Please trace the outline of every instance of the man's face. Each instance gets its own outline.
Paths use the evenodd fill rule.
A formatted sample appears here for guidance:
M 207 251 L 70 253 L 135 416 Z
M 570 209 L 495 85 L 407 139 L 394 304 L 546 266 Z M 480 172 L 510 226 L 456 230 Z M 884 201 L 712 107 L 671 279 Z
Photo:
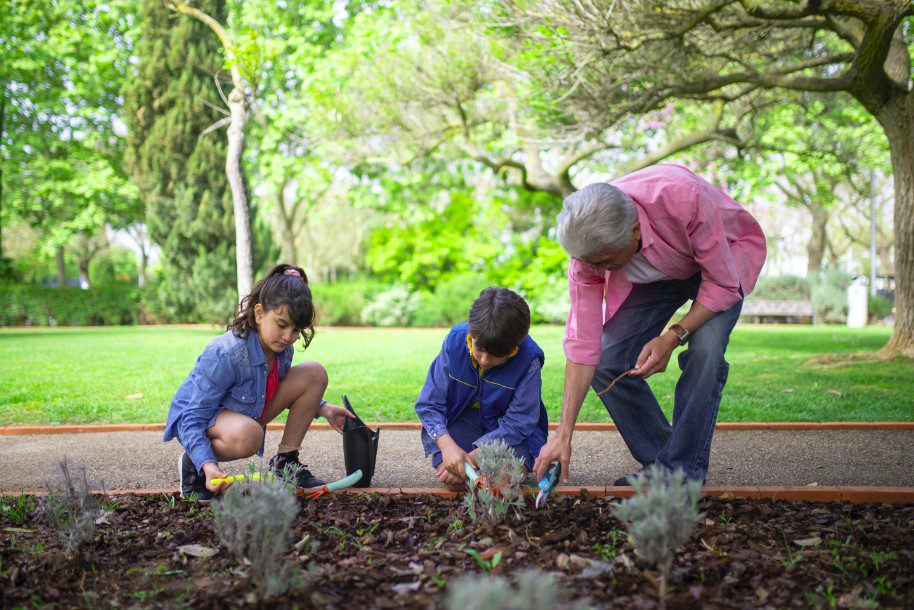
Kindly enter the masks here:
M 634 255 L 638 250 L 641 237 L 640 226 L 637 222 L 633 228 L 631 241 L 625 248 L 617 249 L 605 248 L 594 254 L 576 259 L 583 263 L 591 266 L 596 273 L 603 274 L 607 270 L 612 271 L 620 269 L 629 263 Z
M 275 310 L 265 311 L 261 305 L 257 304 L 254 311 L 258 327 L 260 341 L 263 347 L 278 353 L 284 350 L 298 339 L 301 331 L 293 323 L 286 307 L 281 307 Z
M 510 355 L 502 357 L 494 356 L 477 347 L 475 339 L 471 339 L 471 354 L 475 361 L 484 369 L 489 369 L 499 365 L 507 361 L 510 357 Z

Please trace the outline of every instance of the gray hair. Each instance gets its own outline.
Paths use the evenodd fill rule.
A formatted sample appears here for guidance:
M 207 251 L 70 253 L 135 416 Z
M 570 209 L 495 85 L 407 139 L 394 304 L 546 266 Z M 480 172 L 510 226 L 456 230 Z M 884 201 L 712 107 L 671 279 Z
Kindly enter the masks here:
M 632 228 L 638 220 L 637 208 L 631 198 L 620 189 L 607 183 L 594 183 L 568 196 L 563 203 L 563 208 L 557 218 L 557 239 L 570 256 L 577 258 L 589 256 L 606 249 L 621 250 L 631 242 Z

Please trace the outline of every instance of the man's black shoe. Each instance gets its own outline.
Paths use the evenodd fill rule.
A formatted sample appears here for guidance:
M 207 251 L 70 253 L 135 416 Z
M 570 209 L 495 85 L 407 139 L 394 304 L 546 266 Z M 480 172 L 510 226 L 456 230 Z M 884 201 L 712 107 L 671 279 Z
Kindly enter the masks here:
M 180 495 L 182 499 L 195 499 L 199 502 L 204 503 L 210 503 L 215 496 L 210 490 L 206 488 L 206 479 L 205 475 L 200 474 L 186 452 L 181 453 L 179 460 L 180 486 Z
M 647 468 L 642 468 L 642 469 L 632 474 L 627 476 L 621 477 L 615 480 L 613 484 L 615 486 L 631 486 L 631 483 L 627 480 L 630 478 L 635 478 L 641 476 L 646 469 Z M 701 483 L 703 486 L 706 480 L 707 479 L 703 479 Z
M 284 453 L 278 453 L 269 461 L 269 468 L 272 473 L 277 476 L 282 477 L 290 476 L 294 478 L 295 483 L 298 487 L 306 489 L 325 486 L 325 482 L 312 474 L 299 460 L 299 451 L 291 451 Z

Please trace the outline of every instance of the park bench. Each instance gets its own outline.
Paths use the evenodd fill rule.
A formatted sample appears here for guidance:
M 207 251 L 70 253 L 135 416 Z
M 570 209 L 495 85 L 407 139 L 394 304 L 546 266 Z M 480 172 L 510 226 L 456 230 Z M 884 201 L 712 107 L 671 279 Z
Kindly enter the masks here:
M 816 323 L 816 316 L 811 300 L 776 300 L 754 299 L 749 298 L 743 304 L 741 314 L 742 318 L 748 318 L 757 323 L 768 323 L 782 321 L 786 323 Z

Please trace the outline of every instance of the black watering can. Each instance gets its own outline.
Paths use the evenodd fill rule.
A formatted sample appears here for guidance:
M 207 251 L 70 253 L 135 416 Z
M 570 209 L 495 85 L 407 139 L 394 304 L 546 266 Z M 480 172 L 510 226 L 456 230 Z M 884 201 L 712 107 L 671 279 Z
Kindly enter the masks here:
M 356 417 L 346 419 L 343 428 L 343 450 L 347 476 L 358 470 L 362 471 L 363 475 L 359 482 L 353 486 L 362 488 L 369 487 L 375 468 L 380 428 L 372 432 L 356 414 L 347 396 L 343 395 L 343 406 Z

